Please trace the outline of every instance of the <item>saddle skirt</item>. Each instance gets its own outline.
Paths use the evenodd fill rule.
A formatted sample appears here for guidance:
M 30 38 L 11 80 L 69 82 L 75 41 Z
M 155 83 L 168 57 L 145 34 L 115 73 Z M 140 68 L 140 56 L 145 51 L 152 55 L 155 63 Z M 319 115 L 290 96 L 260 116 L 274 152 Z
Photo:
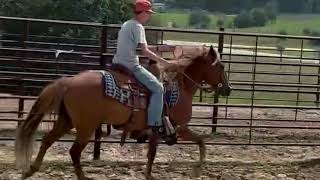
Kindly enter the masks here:
M 102 75 L 102 87 L 104 92 L 106 96 L 111 97 L 123 104 L 136 110 L 143 110 L 147 109 L 149 101 L 149 97 L 150 93 L 148 89 L 137 80 L 135 79 L 133 75 L 129 70 L 124 67 L 120 65 L 113 65 L 107 70 L 103 70 L 99 71 Z M 177 81 L 173 81 L 169 82 L 165 82 L 163 83 L 165 91 L 164 96 L 164 101 L 169 107 L 173 107 L 176 103 L 179 97 L 179 90 Z

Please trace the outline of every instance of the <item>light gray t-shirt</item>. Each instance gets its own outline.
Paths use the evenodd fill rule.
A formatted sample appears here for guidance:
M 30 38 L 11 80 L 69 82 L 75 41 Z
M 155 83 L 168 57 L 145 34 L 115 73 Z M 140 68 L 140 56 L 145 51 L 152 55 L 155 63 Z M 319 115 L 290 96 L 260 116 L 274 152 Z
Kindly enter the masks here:
M 113 59 L 113 63 L 117 63 L 121 64 L 125 66 L 131 70 L 137 65 L 139 65 L 139 59 L 137 55 L 136 48 L 138 47 L 139 43 L 143 44 L 147 44 L 146 38 L 145 35 L 145 30 L 142 24 L 137 21 L 133 19 L 126 21 L 122 26 L 118 34 L 117 49 L 116 54 Z

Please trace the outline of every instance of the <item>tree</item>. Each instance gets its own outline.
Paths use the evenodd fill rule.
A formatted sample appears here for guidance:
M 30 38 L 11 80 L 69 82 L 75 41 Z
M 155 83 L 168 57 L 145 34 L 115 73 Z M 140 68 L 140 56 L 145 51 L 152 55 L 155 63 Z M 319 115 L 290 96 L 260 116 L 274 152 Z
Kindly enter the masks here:
M 278 2 L 275 0 L 271 0 L 273 1 L 268 2 L 265 7 L 265 11 L 267 18 L 267 19 L 271 21 L 271 23 L 274 23 L 276 21 L 278 12 Z
M 150 20 L 147 24 L 149 26 L 155 26 L 159 27 L 163 26 L 161 19 L 161 17 L 157 15 L 153 15 L 155 16 L 152 16 Z
M 235 27 L 240 28 L 244 28 L 252 26 L 253 22 L 253 21 L 252 17 L 250 13 L 246 11 L 242 11 L 240 14 L 235 17 L 234 22 Z
M 205 13 L 204 12 L 194 11 L 196 12 L 192 12 L 189 17 L 189 24 L 190 26 L 194 26 L 198 28 L 209 28 L 210 26 L 211 20 L 209 16 Z
M 223 27 L 224 25 L 224 20 L 220 18 L 217 20 L 217 26 L 219 27 Z
M 308 28 L 304 28 L 303 31 L 303 35 L 309 36 L 310 34 L 311 36 L 311 30 Z
M 276 11 L 269 11 L 266 13 L 273 12 L 269 15 L 279 12 L 286 13 L 320 13 L 320 0 L 213 0 L 164 0 L 170 6 L 174 8 L 183 9 L 200 9 L 207 10 L 213 12 L 219 12 L 237 14 L 242 12 L 240 11 L 248 11 L 254 8 L 263 8 L 272 5 L 272 6 L 276 5 Z M 274 20 L 269 17 L 268 19 Z
M 0 9 L 1 15 L 10 16 L 34 18 L 80 21 L 94 22 L 115 23 L 119 23 L 129 18 L 130 7 L 128 0 L 67 0 L 69 1 L 61 0 L 0 0 Z M 86 29 L 79 30 L 78 28 L 69 28 L 54 26 L 51 27 L 46 24 L 40 24 L 36 26 L 31 24 L 30 32 L 34 34 L 42 33 L 46 32 L 50 35 L 67 35 L 85 37 L 89 37 L 94 35 L 92 30 Z M 16 24 L 8 24 L 4 25 L 6 32 L 16 33 L 24 29 L 15 23 Z
M 267 21 L 267 17 L 265 12 L 264 9 L 256 8 L 255 8 L 250 11 L 250 12 L 252 19 L 252 25 L 257 26 L 263 26 L 265 25 Z

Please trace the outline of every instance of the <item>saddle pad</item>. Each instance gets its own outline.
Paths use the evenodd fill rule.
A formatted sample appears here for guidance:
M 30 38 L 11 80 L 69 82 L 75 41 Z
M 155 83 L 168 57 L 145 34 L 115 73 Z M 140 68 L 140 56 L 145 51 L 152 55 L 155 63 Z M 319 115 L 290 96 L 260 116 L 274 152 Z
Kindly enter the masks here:
M 166 103 L 167 102 L 169 106 L 170 107 L 171 107 L 175 106 L 178 100 L 179 96 L 179 90 L 178 83 L 177 81 L 173 81 L 173 82 L 167 84 L 166 83 L 164 87 L 165 89 L 164 98 Z
M 105 95 L 113 98 L 117 100 L 121 103 L 125 105 L 127 105 L 128 100 L 130 99 L 133 92 L 127 89 L 125 89 L 118 87 L 113 76 L 110 72 L 106 71 L 99 71 L 102 75 L 102 85 Z M 176 103 L 179 97 L 179 93 L 178 82 L 174 81 L 170 83 L 166 83 L 164 88 L 165 90 L 164 96 L 164 100 L 168 103 L 169 107 L 173 107 Z
M 117 100 L 121 103 L 125 104 L 128 100 L 130 97 L 131 92 L 130 91 L 126 89 L 122 89 L 117 86 L 115 81 L 113 75 L 107 71 L 99 71 L 102 75 L 102 86 L 106 96 L 109 96 Z

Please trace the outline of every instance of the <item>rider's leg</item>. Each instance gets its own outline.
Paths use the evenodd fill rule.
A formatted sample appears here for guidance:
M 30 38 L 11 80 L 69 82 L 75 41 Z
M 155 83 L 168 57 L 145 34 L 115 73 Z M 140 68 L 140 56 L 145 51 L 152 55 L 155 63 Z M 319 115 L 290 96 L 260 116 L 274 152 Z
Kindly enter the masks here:
M 150 90 L 151 94 L 148 110 L 148 125 L 153 127 L 157 127 L 162 126 L 162 122 L 161 117 L 162 119 L 163 101 L 163 97 L 164 89 L 162 83 L 158 81 L 158 79 L 151 73 L 150 72 L 140 65 L 134 67 L 133 72 L 136 78 L 144 85 Z

